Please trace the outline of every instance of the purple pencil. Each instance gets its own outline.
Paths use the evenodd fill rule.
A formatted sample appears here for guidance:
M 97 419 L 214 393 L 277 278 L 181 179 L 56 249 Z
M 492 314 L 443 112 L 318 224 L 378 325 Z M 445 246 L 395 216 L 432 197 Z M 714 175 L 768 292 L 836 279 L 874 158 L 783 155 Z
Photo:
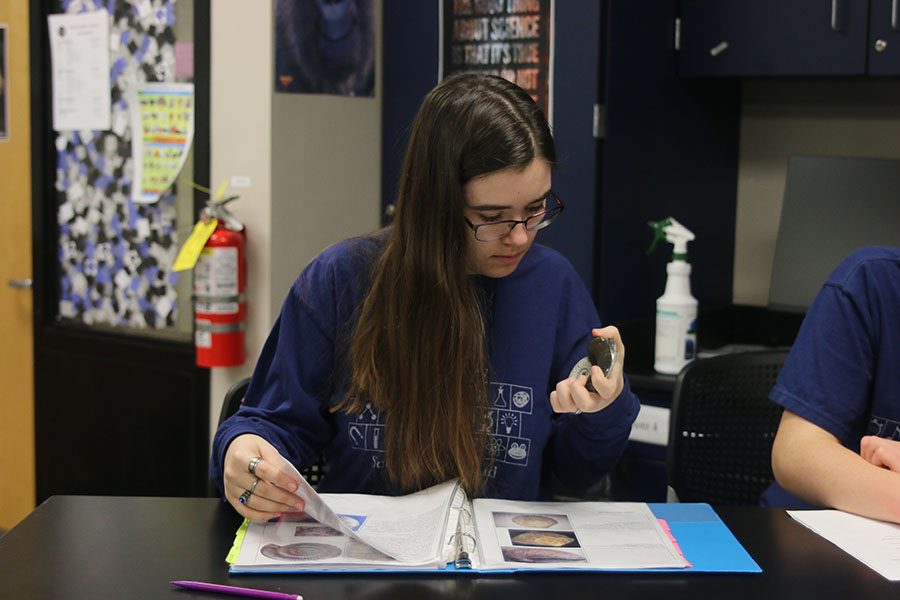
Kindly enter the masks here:
M 171 584 L 181 588 L 195 590 L 213 592 L 238 596 L 268 600 L 304 600 L 301 595 L 292 594 L 248 588 L 194 581 L 170 581 Z

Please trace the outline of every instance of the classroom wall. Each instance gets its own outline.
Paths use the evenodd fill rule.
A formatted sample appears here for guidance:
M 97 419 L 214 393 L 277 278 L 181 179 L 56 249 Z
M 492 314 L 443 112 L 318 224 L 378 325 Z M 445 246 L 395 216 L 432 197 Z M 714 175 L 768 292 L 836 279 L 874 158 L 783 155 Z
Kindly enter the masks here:
M 788 158 L 793 155 L 817 155 L 886 158 L 900 158 L 900 88 L 895 81 L 794 79 L 783 81 L 745 81 L 742 90 L 743 103 L 740 138 L 735 250 L 734 303 L 762 306 L 767 304 L 770 280 L 785 183 Z
M 273 3 L 236 0 L 212 3 L 211 180 L 216 184 L 226 177 L 248 176 L 251 187 L 235 190 L 243 196 L 234 209 L 248 227 L 249 309 L 247 336 L 248 361 L 242 368 L 213 370 L 211 385 L 211 426 L 214 430 L 224 392 L 233 381 L 249 374 L 288 289 L 304 265 L 329 243 L 371 230 L 379 226 L 382 40 L 377 41 L 378 64 L 375 99 L 316 95 L 273 94 Z M 810 154 L 900 158 L 900 87 L 891 81 L 785 79 L 744 81 L 737 202 L 734 303 L 764 306 L 767 300 L 788 158 L 796 154 Z M 381 31 L 382 3 L 376 1 L 378 26 Z
M 272 114 L 272 225 L 273 260 L 272 264 L 270 310 L 273 315 L 277 315 L 286 294 L 304 266 L 324 248 L 342 239 L 371 231 L 379 226 L 381 178 L 381 55 L 381 3 L 376 2 L 376 87 L 374 97 L 355 97 L 318 94 L 273 93 Z
M 272 207 L 270 155 L 272 128 L 272 3 L 247 0 L 211 3 L 211 69 L 210 156 L 211 182 L 215 187 L 224 179 L 236 176 L 249 178 L 250 187 L 232 189 L 242 197 L 232 205 L 235 213 L 247 228 L 247 258 L 248 276 L 247 293 L 248 315 L 246 332 L 248 359 L 242 368 L 212 368 L 210 386 L 210 431 L 215 429 L 224 394 L 232 382 L 250 373 L 259 349 L 271 324 L 271 223 Z
M 274 93 L 274 2 L 233 0 L 211 4 L 211 179 L 213 184 L 238 175 L 249 179 L 250 187 L 231 189 L 242 196 L 233 209 L 247 227 L 248 286 L 247 361 L 243 367 L 211 369 L 210 428 L 212 439 L 225 392 L 232 383 L 250 374 L 287 291 L 303 266 L 325 247 L 341 239 L 373 230 L 380 224 L 381 40 L 377 38 L 376 97 L 362 98 Z M 381 2 L 376 0 L 377 27 L 380 32 Z

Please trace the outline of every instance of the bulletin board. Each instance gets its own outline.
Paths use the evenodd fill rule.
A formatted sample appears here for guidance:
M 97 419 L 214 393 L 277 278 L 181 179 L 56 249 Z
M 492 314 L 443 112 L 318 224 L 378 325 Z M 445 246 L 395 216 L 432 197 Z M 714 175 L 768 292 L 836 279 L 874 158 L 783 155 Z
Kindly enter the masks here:
M 183 232 L 190 231 L 193 193 L 181 186 L 180 194 L 186 195 L 187 209 L 179 209 L 178 184 L 162 192 L 156 202 L 139 203 L 132 199 L 135 173 L 141 171 L 132 158 L 133 129 L 129 117 L 129 100 L 135 86 L 143 83 L 189 81 L 194 74 L 177 35 L 176 0 L 59 0 L 56 12 L 70 15 L 104 10 L 109 19 L 109 76 L 111 111 L 110 129 L 53 131 L 56 154 L 55 177 L 57 236 L 58 319 L 123 330 L 176 331 L 181 322 L 184 335 L 190 335 L 189 315 L 179 315 L 179 290 L 184 295 L 185 285 L 171 269 Z

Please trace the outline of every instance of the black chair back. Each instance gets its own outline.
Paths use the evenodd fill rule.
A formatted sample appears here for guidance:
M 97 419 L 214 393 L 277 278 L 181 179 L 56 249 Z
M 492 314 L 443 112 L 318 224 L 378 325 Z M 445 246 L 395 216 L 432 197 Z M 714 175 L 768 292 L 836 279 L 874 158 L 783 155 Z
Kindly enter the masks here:
M 250 383 L 250 378 L 246 377 L 234 383 L 228 390 L 225 395 L 221 409 L 218 424 L 220 425 L 229 417 L 237 412 L 243 402 L 245 396 Z
M 771 449 L 783 409 L 767 399 L 787 356 L 786 349 L 722 355 L 694 361 L 684 368 L 677 378 L 670 418 L 668 453 L 668 472 L 669 484 L 681 502 L 703 502 L 723 506 L 757 505 L 760 495 L 774 479 L 771 466 Z
M 250 383 L 250 378 L 246 377 L 234 383 L 226 392 L 220 413 L 218 425 L 220 425 L 228 418 L 237 412 L 243 403 L 248 388 Z M 300 472 L 313 488 L 317 488 L 319 481 L 326 471 L 326 467 L 323 456 L 318 461 L 310 467 L 303 469 L 299 469 Z M 211 496 L 217 496 L 218 492 L 211 483 Z

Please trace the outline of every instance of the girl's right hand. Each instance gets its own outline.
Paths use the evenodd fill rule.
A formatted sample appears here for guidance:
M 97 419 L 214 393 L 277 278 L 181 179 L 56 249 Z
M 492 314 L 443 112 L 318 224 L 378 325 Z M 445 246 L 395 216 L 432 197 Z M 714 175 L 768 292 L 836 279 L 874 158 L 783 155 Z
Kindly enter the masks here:
M 223 486 L 225 497 L 238 513 L 251 520 L 269 520 L 283 514 L 303 511 L 305 504 L 302 498 L 294 494 L 300 485 L 295 476 L 282 467 L 287 462 L 270 443 L 260 436 L 252 434 L 243 434 L 232 440 L 226 452 L 223 473 Z M 255 475 L 248 470 L 254 457 L 261 458 L 255 469 Z M 243 495 L 245 502 L 239 501 Z
M 860 455 L 867 461 L 876 466 L 891 470 L 891 471 L 900 472 L 900 442 L 882 438 L 872 435 L 861 437 L 860 450 Z

